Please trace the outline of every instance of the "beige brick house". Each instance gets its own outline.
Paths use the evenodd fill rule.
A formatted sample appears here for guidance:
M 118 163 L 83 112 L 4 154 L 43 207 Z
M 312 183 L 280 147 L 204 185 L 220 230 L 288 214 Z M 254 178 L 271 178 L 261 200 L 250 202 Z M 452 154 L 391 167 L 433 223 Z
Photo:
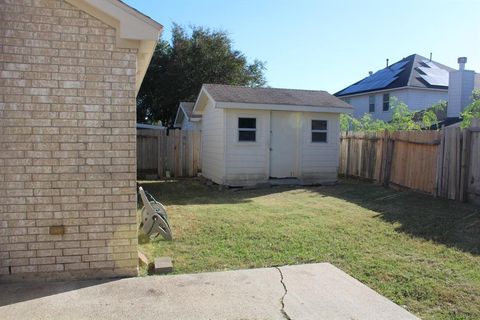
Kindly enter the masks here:
M 118 0 L 0 0 L 0 281 L 22 278 L 69 278 L 137 275 L 136 175 L 136 108 L 135 99 L 150 60 L 162 26 Z

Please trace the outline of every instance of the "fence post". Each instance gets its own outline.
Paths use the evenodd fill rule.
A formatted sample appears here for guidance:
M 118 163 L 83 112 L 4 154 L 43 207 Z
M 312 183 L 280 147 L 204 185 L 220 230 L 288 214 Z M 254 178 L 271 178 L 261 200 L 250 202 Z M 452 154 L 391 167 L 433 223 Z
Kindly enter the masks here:
M 443 191 L 443 182 L 442 184 L 443 176 L 444 155 L 445 133 L 445 129 L 442 128 L 440 131 L 440 143 L 437 149 L 437 160 L 436 167 L 435 188 L 434 197 L 440 197 Z
M 351 137 L 349 132 L 347 131 L 345 138 L 347 141 L 346 159 L 345 164 L 345 178 L 348 178 L 349 172 L 350 154 L 350 147 Z
M 163 130 L 157 130 L 157 175 L 160 179 L 163 178 L 163 159 L 162 140 L 162 134 Z
M 386 150 L 385 169 L 385 173 L 383 183 L 384 186 L 388 187 L 389 185 L 392 166 L 393 153 L 394 145 L 394 140 L 389 132 L 386 132 L 386 137 L 385 135 L 386 143 Z
M 469 170 L 470 157 L 471 143 L 471 132 L 469 128 L 465 128 L 462 133 L 462 146 L 461 157 L 460 180 L 460 189 L 459 200 L 466 203 L 467 197 L 467 193 Z

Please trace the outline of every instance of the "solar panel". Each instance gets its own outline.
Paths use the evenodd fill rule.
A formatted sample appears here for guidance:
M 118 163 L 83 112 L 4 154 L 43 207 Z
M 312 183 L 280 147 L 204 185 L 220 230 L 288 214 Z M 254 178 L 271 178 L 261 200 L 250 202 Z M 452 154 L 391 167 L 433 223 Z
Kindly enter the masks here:
M 426 75 L 422 75 L 421 73 L 420 77 L 422 78 L 428 83 L 433 86 L 448 86 L 449 82 L 449 80 L 448 73 L 446 77 L 444 76 Z
M 429 60 L 423 60 L 425 61 L 421 61 L 428 67 L 434 69 L 440 69 L 436 64 Z
M 443 69 L 436 68 L 436 69 L 421 67 L 419 67 L 420 70 L 427 75 L 434 75 L 443 76 L 448 75 L 448 71 L 447 71 Z
M 449 72 L 446 70 L 440 68 L 434 63 L 430 61 L 425 60 L 421 63 L 426 66 L 416 68 L 419 73 L 420 77 L 424 80 L 429 84 L 433 86 L 448 86 L 449 78 Z
M 398 75 L 404 70 L 409 61 L 401 61 L 396 63 L 389 67 L 382 69 L 354 84 L 340 92 L 341 95 L 374 90 L 383 88 L 389 85 L 393 82 L 398 79 Z
M 397 70 L 404 67 L 408 62 L 409 61 L 399 61 L 401 62 L 396 63 L 389 67 L 389 68 L 393 70 Z

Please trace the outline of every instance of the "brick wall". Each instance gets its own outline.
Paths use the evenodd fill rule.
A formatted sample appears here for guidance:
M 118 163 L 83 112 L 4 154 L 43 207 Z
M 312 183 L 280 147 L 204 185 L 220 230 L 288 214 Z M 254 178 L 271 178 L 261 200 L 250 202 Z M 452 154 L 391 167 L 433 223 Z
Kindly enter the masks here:
M 115 46 L 115 30 L 95 18 L 60 0 L 0 0 L 0 280 L 29 277 L 42 278 L 58 278 L 137 275 L 136 181 L 135 90 L 136 49 L 120 49 Z M 51 226 L 64 226 L 64 235 L 52 234 Z

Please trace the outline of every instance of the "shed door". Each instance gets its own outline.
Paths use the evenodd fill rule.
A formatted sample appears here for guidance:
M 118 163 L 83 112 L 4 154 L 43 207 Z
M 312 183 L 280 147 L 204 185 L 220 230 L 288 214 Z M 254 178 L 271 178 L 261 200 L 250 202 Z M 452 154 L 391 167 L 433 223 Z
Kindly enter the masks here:
M 291 112 L 271 111 L 271 137 L 270 160 L 270 177 L 275 178 L 295 177 L 295 167 L 297 155 L 297 137 L 298 129 L 297 113 Z

